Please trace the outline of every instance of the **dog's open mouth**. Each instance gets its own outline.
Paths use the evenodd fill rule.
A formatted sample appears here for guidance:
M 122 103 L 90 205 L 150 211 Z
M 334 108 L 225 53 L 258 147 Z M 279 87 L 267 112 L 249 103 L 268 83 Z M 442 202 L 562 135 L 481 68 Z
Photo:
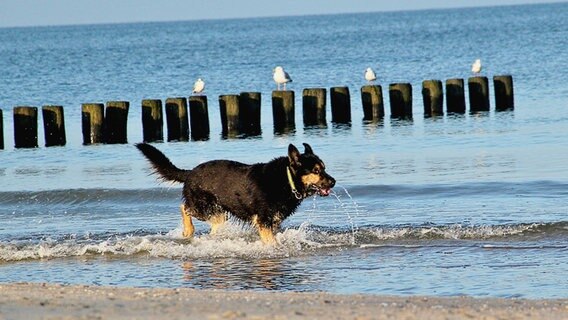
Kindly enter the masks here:
M 322 196 L 329 196 L 331 192 L 331 188 L 324 188 L 313 185 L 312 184 L 311 189 L 314 191 L 319 195 Z

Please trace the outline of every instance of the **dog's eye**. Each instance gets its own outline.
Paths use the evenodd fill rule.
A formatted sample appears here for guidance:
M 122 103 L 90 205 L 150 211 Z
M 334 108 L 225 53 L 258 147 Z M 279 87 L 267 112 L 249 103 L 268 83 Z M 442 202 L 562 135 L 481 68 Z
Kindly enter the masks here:
M 321 174 L 319 173 L 321 172 L 319 168 L 314 168 L 313 171 L 313 173 L 317 174 Z

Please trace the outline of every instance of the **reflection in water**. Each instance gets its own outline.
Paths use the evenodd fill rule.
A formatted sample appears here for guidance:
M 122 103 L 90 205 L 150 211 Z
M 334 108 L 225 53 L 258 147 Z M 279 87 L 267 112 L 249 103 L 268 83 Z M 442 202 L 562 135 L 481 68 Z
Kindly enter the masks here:
M 487 118 L 490 116 L 490 112 L 488 111 L 471 111 L 470 113 L 470 117 L 480 119 Z
M 295 126 L 285 126 L 281 128 L 274 127 L 274 133 L 275 137 L 280 137 L 284 136 L 285 137 L 289 136 L 293 136 L 297 133 L 296 132 Z
M 379 132 L 384 129 L 385 123 L 384 119 L 380 119 L 376 120 L 364 120 L 363 122 L 363 126 L 364 134 L 368 136 L 373 136 L 377 134 Z
M 332 133 L 335 134 L 348 134 L 350 131 L 352 126 L 351 123 L 332 123 Z
M 279 259 L 271 259 L 259 258 L 258 260 L 250 259 L 224 259 L 208 260 L 186 261 L 182 262 L 181 266 L 183 270 L 183 278 L 184 284 L 190 287 L 208 289 L 240 290 L 244 289 L 255 290 L 286 291 L 286 290 L 303 291 L 313 287 L 313 282 L 317 282 L 318 276 L 314 273 L 306 274 L 305 271 L 291 266 L 291 261 L 287 261 Z
M 396 126 L 404 127 L 405 126 L 410 126 L 414 124 L 414 122 L 412 118 L 391 118 L 390 120 L 391 126 L 395 127 Z
M 317 125 L 305 126 L 304 129 L 304 134 L 305 134 L 307 138 L 323 137 L 327 137 L 329 135 L 327 129 L 327 125 L 325 124 L 321 124 L 323 125 Z

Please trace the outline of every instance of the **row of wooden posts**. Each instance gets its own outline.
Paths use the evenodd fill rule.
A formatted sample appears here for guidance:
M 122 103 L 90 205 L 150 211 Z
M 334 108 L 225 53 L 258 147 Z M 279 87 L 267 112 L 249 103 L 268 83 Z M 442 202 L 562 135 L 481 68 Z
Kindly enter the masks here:
M 82 122 L 83 144 L 108 143 L 106 144 L 127 143 L 127 118 L 130 105 L 128 101 L 110 101 L 105 105 L 101 103 L 92 103 L 82 104 Z M 188 141 L 191 135 L 191 140 L 208 140 L 210 131 L 208 113 L 207 96 L 192 96 L 188 98 L 168 98 L 165 103 L 165 109 L 168 133 L 167 141 Z M 257 92 L 244 92 L 238 95 L 219 95 L 219 102 L 223 135 L 228 137 L 242 135 L 257 135 L 261 133 L 260 117 L 261 109 L 261 94 Z M 38 109 L 34 107 L 13 107 L 15 148 L 37 148 L 37 123 Z M 303 89 L 302 106 L 304 126 L 323 126 L 327 125 L 326 114 L 326 100 L 327 90 L 323 88 Z M 285 132 L 295 127 L 294 91 L 272 91 L 272 107 L 275 132 Z M 149 142 L 164 141 L 162 109 L 162 100 L 149 99 L 142 101 L 143 140 Z M 66 144 L 63 106 L 43 106 L 42 111 L 46 146 L 61 146 Z M 408 83 L 395 83 L 389 85 L 389 94 L 391 119 L 412 119 L 412 86 Z M 364 116 L 363 121 L 380 121 L 385 117 L 382 89 L 381 85 L 366 85 L 361 88 L 361 96 Z M 424 116 L 429 117 L 443 115 L 443 86 L 441 80 L 427 80 L 422 82 L 422 93 L 424 105 Z M 490 111 L 488 78 L 479 76 L 468 79 L 470 113 Z M 332 123 L 351 123 L 350 93 L 348 87 L 331 87 L 330 92 Z M 494 76 L 495 104 L 495 111 L 514 109 L 513 85 L 512 75 Z M 446 84 L 446 112 L 461 114 L 466 113 L 466 105 L 463 79 L 447 79 Z M 2 109 L 0 110 L 0 149 L 4 149 Z

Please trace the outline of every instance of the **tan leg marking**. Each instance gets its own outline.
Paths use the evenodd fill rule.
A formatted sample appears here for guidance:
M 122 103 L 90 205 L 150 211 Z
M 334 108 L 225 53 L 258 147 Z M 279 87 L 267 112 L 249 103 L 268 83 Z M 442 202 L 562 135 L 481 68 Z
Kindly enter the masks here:
M 193 237 L 195 229 L 192 220 L 189 209 L 186 207 L 185 203 L 182 203 L 180 207 L 182 217 L 183 227 L 182 236 L 186 238 L 190 238 Z
M 212 216 L 208 221 L 211 227 L 210 234 L 214 235 L 221 226 L 227 221 L 227 217 L 226 214 L 222 213 L 224 214 L 220 214 Z
M 276 238 L 275 238 L 273 230 L 270 228 L 265 227 L 260 225 L 257 220 L 259 218 L 255 215 L 252 220 L 252 224 L 256 227 L 259 233 L 262 242 L 265 244 L 271 245 L 276 243 Z
M 276 239 L 273 232 L 271 228 L 261 227 L 263 226 L 257 226 L 259 234 L 261 239 L 264 244 L 271 245 L 276 243 Z

